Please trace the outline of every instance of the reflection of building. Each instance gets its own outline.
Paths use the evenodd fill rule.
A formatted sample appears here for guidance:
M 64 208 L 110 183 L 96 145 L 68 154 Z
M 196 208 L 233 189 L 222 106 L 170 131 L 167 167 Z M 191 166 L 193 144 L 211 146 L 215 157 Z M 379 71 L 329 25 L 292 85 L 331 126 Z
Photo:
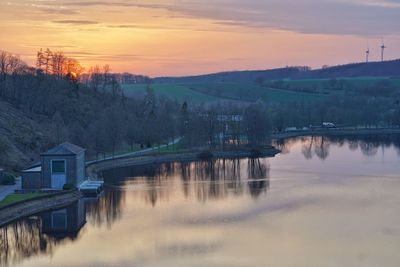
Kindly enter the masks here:
M 22 172 L 22 189 L 27 190 L 54 189 L 58 190 L 62 189 L 65 184 L 69 184 L 73 187 L 76 187 L 84 181 L 85 175 L 85 150 L 82 148 L 70 143 L 64 143 L 49 150 L 41 155 L 41 166 L 37 166 Z
M 65 208 L 54 211 L 46 212 L 41 215 L 42 221 L 42 231 L 43 233 L 54 237 L 58 239 L 62 239 L 68 237 L 76 237 L 78 233 L 83 226 L 86 222 L 86 213 L 85 209 L 84 200 L 79 200 L 79 201 Z
M 74 241 L 78 236 L 79 232 L 86 222 L 86 211 L 85 204 L 86 200 L 83 199 L 59 210 L 44 212 L 31 217 L 18 220 L 4 227 L 0 228 L 0 266 L 16 265 L 23 260 L 34 256 L 45 255 L 52 255 L 56 248 L 68 242 Z

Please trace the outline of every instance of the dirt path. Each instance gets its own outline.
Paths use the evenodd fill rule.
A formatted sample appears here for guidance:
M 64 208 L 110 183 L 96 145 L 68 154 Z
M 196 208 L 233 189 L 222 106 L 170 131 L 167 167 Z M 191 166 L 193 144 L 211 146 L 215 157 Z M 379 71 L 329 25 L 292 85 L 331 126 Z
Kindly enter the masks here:
M 173 145 L 179 142 L 182 138 L 179 137 L 172 141 L 167 144 L 161 145 L 161 146 L 149 148 L 133 152 L 123 154 L 112 156 L 106 157 L 102 159 L 90 161 L 87 161 L 86 164 L 87 166 L 93 164 L 95 164 L 107 161 L 119 159 L 129 157 L 140 156 L 148 154 L 150 152 L 156 151 L 165 147 Z

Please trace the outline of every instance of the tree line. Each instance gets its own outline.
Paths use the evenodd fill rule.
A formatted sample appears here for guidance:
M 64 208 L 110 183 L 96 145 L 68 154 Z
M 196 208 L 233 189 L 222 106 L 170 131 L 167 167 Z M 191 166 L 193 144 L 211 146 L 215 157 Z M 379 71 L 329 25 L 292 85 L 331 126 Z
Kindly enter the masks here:
M 351 127 L 396 127 L 400 126 L 400 108 L 399 101 L 391 97 L 374 97 L 363 95 L 357 95 L 349 94 L 344 96 L 337 95 L 329 96 L 324 101 L 303 102 L 299 101 L 295 102 L 277 103 L 269 105 L 268 112 L 272 119 L 273 131 L 278 132 L 282 132 L 288 127 L 295 127 L 300 128 L 314 126 L 320 126 L 325 122 L 332 122 L 338 126 Z
M 121 75 L 113 74 L 109 65 L 89 67 L 86 71 L 77 60 L 69 58 L 61 52 L 55 52 L 47 49 L 38 51 L 36 67 L 30 67 L 17 56 L 4 51 L 0 52 L 0 100 L 7 102 L 40 125 L 43 135 L 39 140 L 28 140 L 29 146 L 38 153 L 52 146 L 68 140 L 87 149 L 89 156 L 100 156 L 106 154 L 114 154 L 120 151 L 155 146 L 182 137 L 182 146 L 209 148 L 220 146 L 225 147 L 229 145 L 260 145 L 267 142 L 270 129 L 270 122 L 264 103 L 256 103 L 249 106 L 220 105 L 206 106 L 202 105 L 196 106 L 166 98 L 156 97 L 150 82 L 147 78 L 147 91 L 144 97 L 134 98 L 126 98 L 120 84 Z
M 137 81 L 134 76 L 114 74 L 109 66 L 94 66 L 85 70 L 77 60 L 68 57 L 62 52 L 55 52 L 48 49 L 38 51 L 36 66 L 31 68 L 17 56 L 0 50 L 0 100 L 8 103 L 41 126 L 41 136 L 29 136 L 15 142 L 24 142 L 24 146 L 34 150 L 37 154 L 50 147 L 67 140 L 86 148 L 90 157 L 97 157 L 118 152 L 160 145 L 181 137 L 181 146 L 188 148 L 213 149 L 224 149 L 239 146 L 258 147 L 269 143 L 269 135 L 273 132 L 282 132 L 288 127 L 307 127 L 311 125 L 320 125 L 324 122 L 333 122 L 338 125 L 349 126 L 389 126 L 400 125 L 400 108 L 399 101 L 392 97 L 379 96 L 368 94 L 355 94 L 333 95 L 319 101 L 294 101 L 265 103 L 261 100 L 248 104 L 217 103 L 210 105 L 193 105 L 188 102 L 179 102 L 172 99 L 159 97 L 154 93 L 150 79 L 140 75 Z M 128 98 L 124 95 L 121 85 L 121 79 L 133 82 L 140 81 L 148 83 L 144 97 Z M 1 144 L 5 140 L 0 140 L 0 147 L 9 148 Z

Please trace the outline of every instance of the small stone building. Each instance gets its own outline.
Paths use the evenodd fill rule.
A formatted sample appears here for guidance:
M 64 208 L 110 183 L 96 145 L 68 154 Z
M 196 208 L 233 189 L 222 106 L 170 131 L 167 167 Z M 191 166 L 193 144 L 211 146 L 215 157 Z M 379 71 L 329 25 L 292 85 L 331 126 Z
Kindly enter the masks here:
M 39 190 L 44 189 L 57 190 L 61 190 L 65 184 L 69 184 L 77 188 L 85 179 L 85 149 L 67 142 L 59 145 L 41 154 L 41 165 L 35 166 L 30 169 L 22 171 L 22 190 Z

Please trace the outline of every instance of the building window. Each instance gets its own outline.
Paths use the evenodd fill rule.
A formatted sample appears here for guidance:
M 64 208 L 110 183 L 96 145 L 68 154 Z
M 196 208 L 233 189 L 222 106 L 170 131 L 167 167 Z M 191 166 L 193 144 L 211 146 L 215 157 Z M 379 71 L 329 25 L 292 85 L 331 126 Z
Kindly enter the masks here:
M 65 173 L 65 160 L 52 160 L 51 165 L 52 163 L 52 169 L 51 167 L 52 173 L 63 173 L 61 174 Z

